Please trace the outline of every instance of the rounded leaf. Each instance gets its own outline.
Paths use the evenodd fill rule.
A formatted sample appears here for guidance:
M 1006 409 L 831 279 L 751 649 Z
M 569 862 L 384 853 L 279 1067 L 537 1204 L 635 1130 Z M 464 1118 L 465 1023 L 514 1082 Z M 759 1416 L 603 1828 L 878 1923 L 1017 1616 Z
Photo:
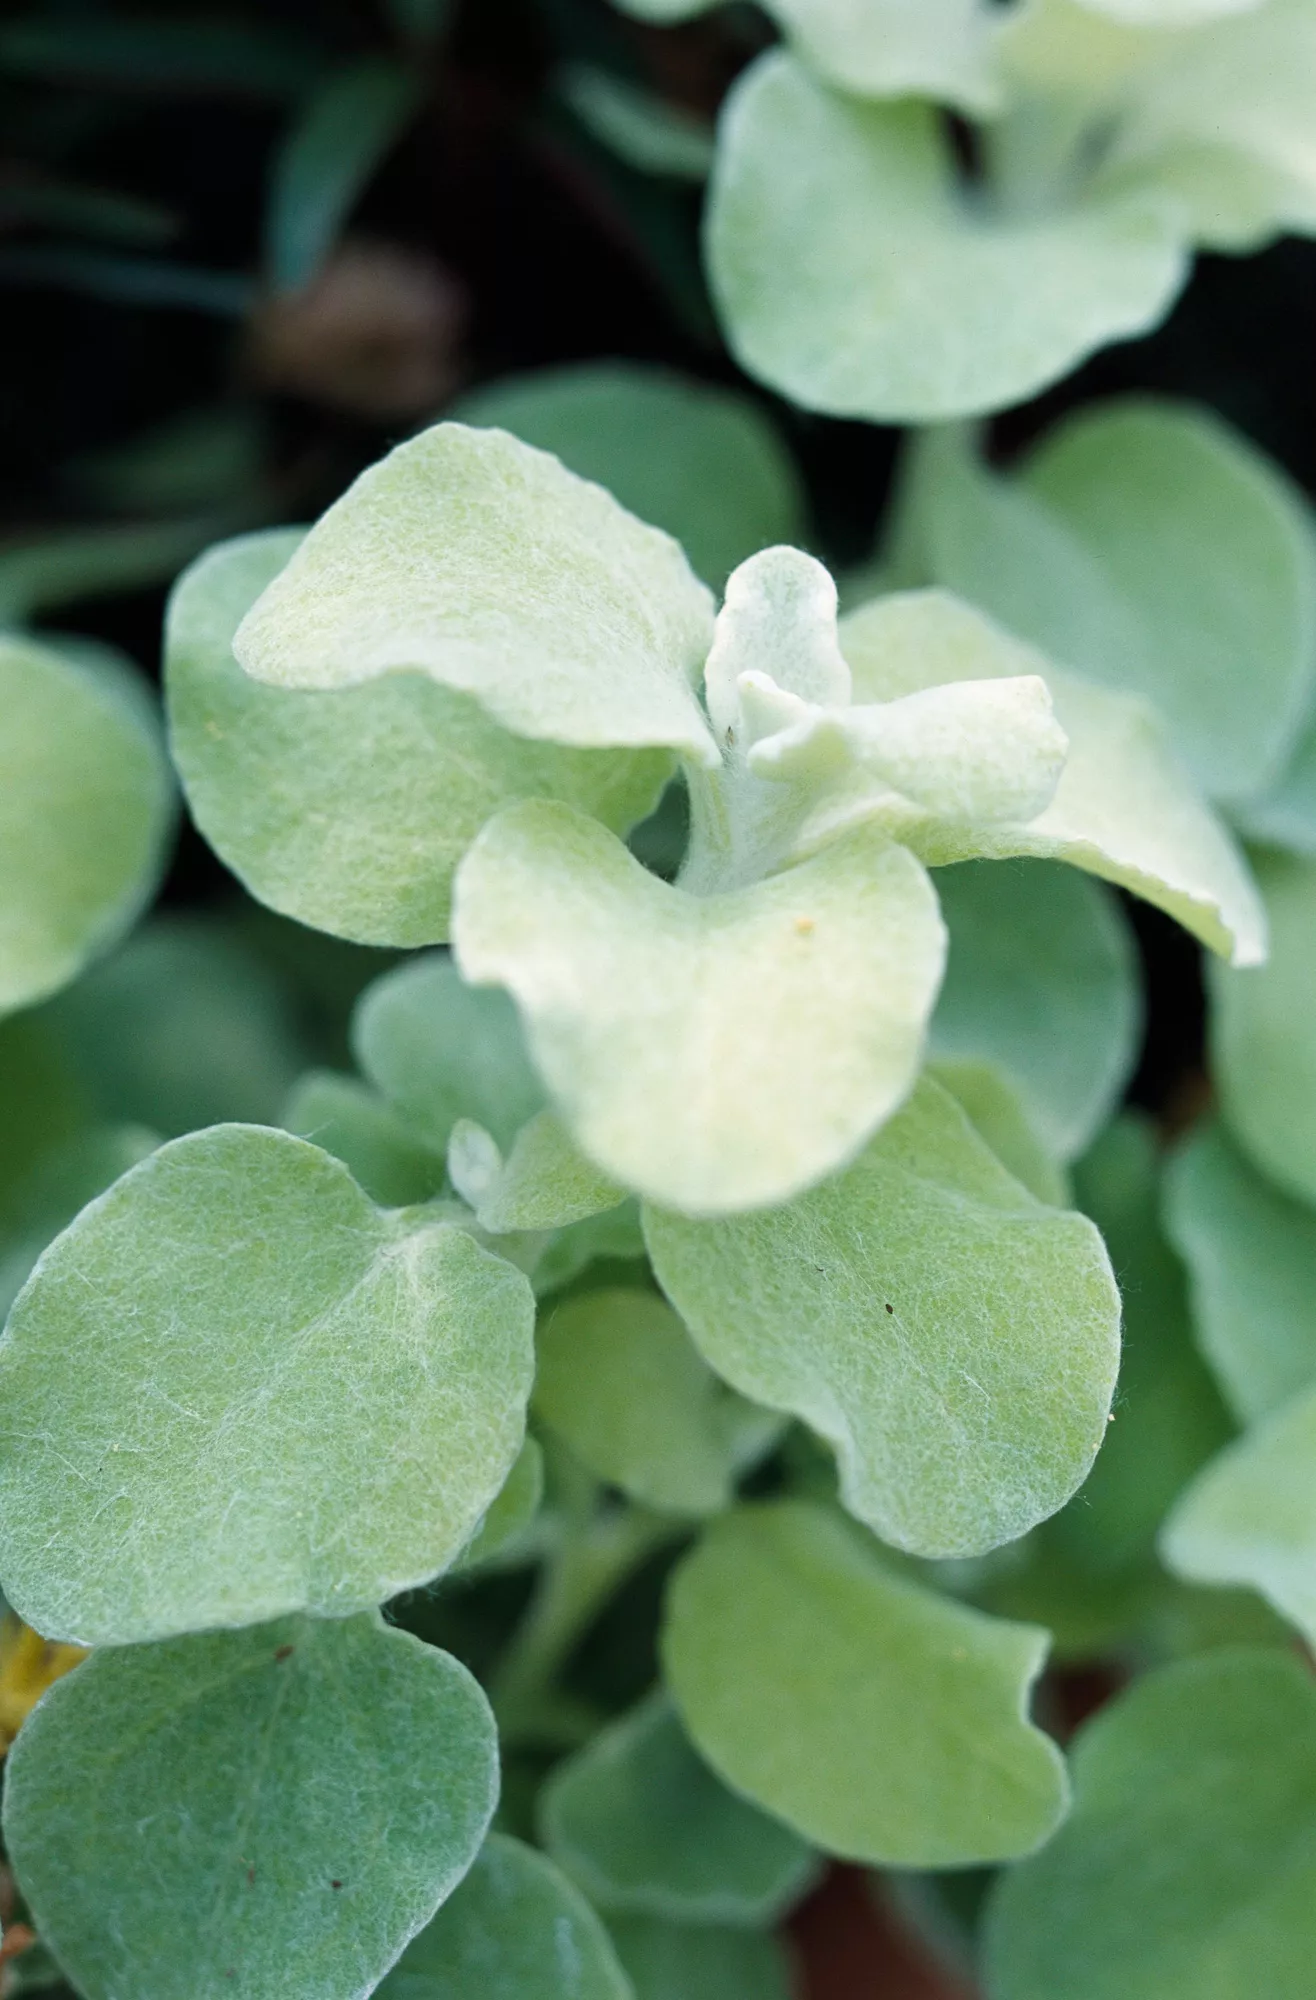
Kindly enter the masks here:
M 581 1895 L 548 1859 L 516 1839 L 492 1833 L 466 1878 L 428 1926 L 413 1941 L 378 1990 L 380 2000 L 635 2000 L 604 1927 Z
M 312 530 L 243 620 L 233 644 L 241 665 L 258 680 L 282 687 L 338 689 L 411 668 L 476 699 L 493 719 L 518 734 L 579 747 L 666 747 L 711 765 L 717 756 L 693 688 L 711 640 L 712 602 L 670 537 L 637 521 L 609 495 L 508 434 L 447 422 L 419 435 L 362 475 Z
M 813 1870 L 813 1853 L 794 1831 L 725 1787 L 694 1751 L 666 1696 L 659 1693 L 613 1724 L 554 1770 L 540 1798 L 542 1836 L 554 1857 L 602 1910 L 663 1917 L 678 1922 L 766 1927 L 799 1896 Z
M 189 1637 L 140 1648 L 99 1650 L 41 1702 L 10 1756 L 5 1792 L 4 1839 L 40 1933 L 86 2000 L 285 2000 L 365 2000 L 406 1943 L 461 1880 L 479 1849 L 499 1790 L 496 1731 L 484 1694 L 457 1661 L 370 1616 L 327 1622 L 291 1618 L 245 1631 Z
M 1157 325 L 1182 285 L 1188 264 L 1175 204 L 1155 193 L 1114 194 L 1031 216 L 996 215 L 960 196 L 952 154 L 930 105 L 868 103 L 834 94 L 792 58 L 773 53 L 761 59 L 735 88 L 723 116 L 707 237 L 712 280 L 729 340 L 745 368 L 809 410 L 882 422 L 923 422 L 992 410 L 1033 395 L 1099 347 Z
M 474 700 L 417 672 L 392 675 L 358 688 L 316 694 L 263 686 L 242 672 L 232 653 L 233 634 L 255 599 L 282 571 L 302 539 L 302 531 L 278 530 L 225 542 L 199 559 L 183 576 L 171 597 L 166 626 L 166 682 L 172 751 L 197 825 L 223 860 L 258 899 L 303 923 L 359 942 L 410 947 L 441 942 L 448 936 L 452 873 L 485 820 L 514 798 L 564 797 L 622 831 L 648 814 L 665 781 L 670 761 L 662 752 L 603 753 L 535 743 L 499 727 Z
M 1316 1216 L 1310 1207 L 1294 1201 L 1256 1172 L 1219 1125 L 1211 1125 L 1196 1133 L 1169 1163 L 1166 1184 L 1166 1222 L 1171 1239 L 1189 1268 L 1197 1340 L 1236 1416 L 1245 1424 L 1265 1415 L 1316 1379 Z
M 658 369 L 620 362 L 586 364 L 504 378 L 463 398 L 452 414 L 473 427 L 496 426 L 555 456 L 573 472 L 606 488 L 630 513 L 675 537 L 697 573 L 713 586 L 720 586 L 733 568 L 760 549 L 800 539 L 806 505 L 798 476 L 779 436 L 757 404 L 745 396 Z
M 1070 751 L 1051 805 L 1027 823 L 960 826 L 906 809 L 896 814 L 883 800 L 863 797 L 807 830 L 814 841 L 855 820 L 875 819 L 934 866 L 967 859 L 1021 856 L 1062 860 L 1116 883 L 1167 911 L 1209 947 L 1240 965 L 1255 965 L 1265 957 L 1266 923 L 1257 889 L 1238 845 L 1202 799 L 1171 749 L 1161 721 L 1141 699 L 1069 675 L 958 600 L 937 591 L 915 591 L 877 600 L 843 620 L 840 637 L 855 677 L 856 700 L 887 700 L 942 682 L 1040 673 L 1049 686 Z
M 952 1098 L 925 1075 L 912 1097 L 852 1166 L 786 1207 L 742 1217 L 699 1223 L 647 1206 L 644 1226 L 656 1273 L 707 1361 L 744 1396 L 801 1418 L 836 1449 L 845 1504 L 890 1543 L 928 1557 L 977 1554 L 1021 1535 L 1063 1505 L 1088 1472 L 1105 1432 L 1119 1357 L 1119 1296 L 1100 1236 L 1087 1219 L 1042 1205 L 1002 1167 Z
M 857 1531 L 819 1506 L 785 1502 L 730 1513 L 717 1523 L 672 1579 L 662 1645 L 666 1678 L 697 1747 L 727 1782 L 834 1854 L 857 1860 L 920 1868 L 967 1865 L 1029 1852 L 1054 1830 L 1068 1802 L 1064 1762 L 1054 1743 L 1025 1719 L 1029 1692 L 1045 1658 L 1046 1633 L 988 1618 L 895 1575 Z
M 98 648 L 71 656 L 24 637 L 0 637 L 0 705 L 5 717 L 0 757 L 0 1013 L 26 1006 L 64 985 L 130 926 L 155 888 L 172 824 L 172 788 L 158 730 L 144 687 L 126 663 Z
M 907 1093 L 917 1072 L 925 1025 L 941 977 L 944 935 L 929 880 L 911 854 L 867 828 L 833 843 L 811 861 L 746 889 L 700 897 L 657 880 L 599 825 L 561 807 L 531 804 L 499 816 L 473 848 L 458 877 L 456 947 L 464 976 L 509 987 L 522 1012 L 531 1052 L 563 1118 L 583 1152 L 620 1183 L 687 1213 L 724 1213 L 786 1198 L 850 1157 Z
M 1281 1651 L 1214 1652 L 1149 1674 L 1087 1724 L 1072 1754 L 1076 1801 L 1069 1821 L 1045 1851 L 1002 1877 L 990 1907 L 986 1937 L 987 1988 L 992 2000 L 1217 2000 L 1257 1992 L 1272 2000 L 1306 2000 L 1316 1934 L 1316 1688 L 1304 1667 Z
M 719 1926 L 674 1924 L 657 1918 L 617 1915 L 609 1920 L 615 1947 L 634 1988 L 636 2000 L 790 2000 L 795 1989 L 790 1966 L 781 1944 L 773 1934 Z
M 0 1390 L 6 1445 L 0 1464 L 0 1584 L 16 1609 L 43 1634 L 112 1645 L 257 1620 L 298 1608 L 333 1617 L 374 1605 L 439 1573 L 457 1557 L 501 1486 L 520 1448 L 532 1371 L 533 1297 L 523 1275 L 426 1210 L 380 1212 L 338 1160 L 286 1132 L 223 1125 L 164 1146 L 85 1210 L 45 1254 L 13 1308 L 0 1349 Z

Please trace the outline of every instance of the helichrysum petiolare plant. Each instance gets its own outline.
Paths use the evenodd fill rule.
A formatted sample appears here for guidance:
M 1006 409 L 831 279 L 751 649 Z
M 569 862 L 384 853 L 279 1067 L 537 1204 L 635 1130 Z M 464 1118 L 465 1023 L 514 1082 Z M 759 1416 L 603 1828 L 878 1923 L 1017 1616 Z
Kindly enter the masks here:
M 40 1938 L 89 2000 L 703 2000 L 785 2000 L 788 1968 L 772 1929 L 832 1855 L 903 1872 L 1002 1864 L 982 1948 L 991 2000 L 1305 2000 L 1311 1968 L 1316 1694 L 1285 1633 L 1316 1639 L 1316 1045 L 1309 1002 L 1316 965 L 1316 543 L 1306 506 L 1276 467 L 1214 417 L 1168 401 L 1126 398 L 1064 419 L 1003 473 L 962 426 L 913 436 L 882 545 L 837 598 L 779 446 L 751 406 L 641 371 L 599 368 L 495 387 L 367 472 L 316 526 L 223 543 L 179 580 L 166 633 L 170 751 L 197 826 L 260 903 L 340 940 L 419 953 L 372 980 L 352 1018 L 357 1074 L 301 1067 L 295 1028 L 235 940 L 161 923 L 71 985 L 152 893 L 172 809 L 161 743 L 122 668 L 75 645 L 8 639 L 0 1000 L 0 1074 L 14 1133 L 0 1197 L 0 1585 L 37 1633 L 94 1650 L 41 1701 L 9 1758 L 5 1837 Z M 1168 309 L 1195 245 L 1243 249 L 1312 220 L 1316 8 L 1307 0 L 780 2 L 785 47 L 752 64 L 724 112 L 709 210 L 709 264 L 730 340 L 748 368 L 810 409 L 938 422 L 1013 402 Z M 1163 1168 L 1147 1124 L 1114 1113 L 1136 1053 L 1140 1006 L 1128 929 L 1110 885 L 1157 906 L 1210 949 L 1218 1107 Z M 572 1655 L 621 1585 L 661 1582 L 658 1686 L 619 1713 L 571 1679 Z M 1051 1645 L 1156 1664 L 1062 1752 L 1028 1707 Z M 534 1592 L 475 1675 L 423 1631 L 526 1573 Z M 977 178 L 951 167 L 945 111 L 975 123 Z M 134 1070 L 127 1021 L 150 1023 L 151 1063 Z M 668 22 L 699 7 L 628 0 L 628 11 Z

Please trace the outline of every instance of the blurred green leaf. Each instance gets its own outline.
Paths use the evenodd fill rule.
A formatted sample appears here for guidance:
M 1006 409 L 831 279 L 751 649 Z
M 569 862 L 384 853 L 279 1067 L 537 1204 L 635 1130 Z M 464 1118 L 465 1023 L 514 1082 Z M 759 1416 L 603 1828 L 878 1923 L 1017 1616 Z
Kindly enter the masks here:
M 608 1923 L 620 1959 L 634 1987 L 636 2000 L 788 2000 L 795 1990 L 785 1950 L 771 1934 L 712 1925 L 681 1925 L 650 1917 L 616 1915 Z
M 653 93 L 590 64 L 570 64 L 557 73 L 557 92 L 591 135 L 613 151 L 620 160 L 642 172 L 702 183 L 712 170 L 715 147 L 712 127 Z
M 53 83 L 185 94 L 221 94 L 279 98 L 300 93 L 315 78 L 322 64 L 314 43 L 279 27 L 248 25 L 236 20 L 180 20 L 166 16 L 117 19 L 98 11 L 52 18 L 35 15 L 0 26 L 0 70 Z
M 276 155 L 266 225 L 266 261 L 273 284 L 280 290 L 297 290 L 312 282 L 334 245 L 340 229 L 382 161 L 399 140 L 419 108 L 424 94 L 423 78 L 395 61 L 374 57 L 331 75 L 302 108 Z
M 61 530 L 0 544 L 0 623 L 16 624 L 80 599 L 140 589 L 165 582 L 217 533 L 221 525 L 212 514 L 201 518 Z

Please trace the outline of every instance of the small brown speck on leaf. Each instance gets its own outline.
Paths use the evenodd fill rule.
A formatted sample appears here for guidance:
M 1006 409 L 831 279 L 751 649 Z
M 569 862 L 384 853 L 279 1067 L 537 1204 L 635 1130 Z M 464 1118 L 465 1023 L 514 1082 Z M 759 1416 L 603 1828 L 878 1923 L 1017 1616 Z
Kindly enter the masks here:
M 246 1872 L 248 1885 L 254 1887 L 256 1876 L 256 1871 L 254 1865 L 249 1865 Z
M 331 1888 L 336 1891 L 341 1889 L 343 1885 L 341 1880 L 337 1879 L 333 1879 L 331 1882 Z
M 795 919 L 795 931 L 802 936 L 810 935 L 815 929 L 815 920 L 806 916 L 800 916 Z
M 282 1663 L 292 1656 L 295 1650 L 294 1644 L 285 1644 L 276 1649 L 274 1656 L 276 1663 Z
M 885 1310 L 888 1315 L 893 1315 L 894 1311 L 893 1307 L 889 1302 L 885 1302 Z

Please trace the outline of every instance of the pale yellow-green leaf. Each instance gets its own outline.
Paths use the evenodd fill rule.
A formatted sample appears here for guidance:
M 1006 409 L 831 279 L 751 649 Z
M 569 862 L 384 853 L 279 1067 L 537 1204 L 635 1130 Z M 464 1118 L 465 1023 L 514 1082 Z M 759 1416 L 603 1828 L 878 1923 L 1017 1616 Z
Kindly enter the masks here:
M 914 1079 L 943 962 L 944 934 L 928 879 L 908 851 L 865 828 L 836 841 L 807 863 L 744 890 L 699 898 L 648 875 L 599 824 L 561 807 L 532 804 L 499 816 L 471 850 L 459 874 L 456 944 L 465 977 L 508 986 L 521 1009 L 531 1051 L 561 1116 L 583 1152 L 620 1183 L 687 1213 L 720 1214 L 784 1199 L 850 1158 L 906 1095 Z
M 1181 286 L 1188 266 L 1176 201 L 1152 189 L 1092 197 L 1030 215 L 1001 215 L 962 197 L 950 149 L 930 105 L 867 103 L 832 93 L 797 60 L 773 53 L 760 60 L 736 86 L 723 115 L 707 236 L 712 279 L 727 337 L 746 369 L 808 409 L 884 422 L 924 421 L 988 411 L 1033 395 L 1103 344 L 1155 326 Z
M 835 1448 L 845 1504 L 885 1539 L 926 1557 L 978 1554 L 1017 1537 L 1060 1507 L 1086 1476 L 1105 1432 L 1119 1356 L 1119 1297 L 1100 1235 L 1087 1219 L 1040 1203 L 1006 1171 L 951 1097 L 926 1075 L 914 1095 L 851 1166 L 783 1209 L 700 1223 L 646 1206 L 646 1236 L 658 1278 L 710 1364 L 744 1396 L 801 1418 Z
M 665 747 L 711 765 L 717 756 L 693 688 L 711 640 L 712 604 L 674 541 L 628 514 L 612 497 L 506 433 L 445 422 L 403 445 L 361 476 L 314 528 L 239 626 L 233 649 L 248 674 L 281 688 L 339 689 L 411 668 L 476 699 L 493 719 L 516 733 L 578 747 Z
M 242 672 L 231 651 L 236 627 L 261 592 L 279 575 L 302 539 L 300 531 L 276 530 L 219 544 L 184 573 L 171 598 L 166 624 L 166 683 L 172 751 L 197 825 L 216 851 L 258 899 L 301 922 L 361 942 L 411 947 L 442 942 L 448 936 L 452 871 L 481 826 L 506 802 L 532 796 L 563 797 L 622 832 L 649 813 L 666 779 L 671 759 L 662 751 L 606 752 L 535 742 L 499 726 L 474 699 L 414 671 L 327 693 L 266 687 Z
M 662 1648 L 666 1678 L 695 1744 L 725 1781 L 832 1853 L 856 1860 L 915 1867 L 956 1866 L 1019 1855 L 1038 1847 L 1063 1817 L 1068 1794 L 1064 1762 L 1056 1746 L 1027 1720 L 1028 1694 L 1048 1650 L 1044 1631 L 988 1618 L 895 1575 L 860 1532 L 815 1504 L 789 1502 L 735 1511 L 720 1520 L 678 1571 L 670 1588 Z
M 527 1122 L 518 1133 L 508 1156 L 481 1200 L 475 1204 L 480 1226 L 491 1233 L 562 1228 L 616 1208 L 626 1197 L 626 1190 L 609 1179 L 583 1157 L 556 1115 L 545 1109 Z
M 1038 673 L 1047 681 L 1070 752 L 1051 805 L 1030 823 L 963 828 L 862 795 L 828 806 L 805 835 L 817 841 L 839 824 L 876 818 L 933 866 L 965 859 L 1023 856 L 1064 860 L 1123 886 L 1166 910 L 1210 947 L 1239 965 L 1257 964 L 1265 952 L 1265 916 L 1251 875 L 1232 836 L 1201 798 L 1167 743 L 1163 725 L 1144 701 L 1069 674 L 956 599 L 937 592 L 912 592 L 877 600 L 842 620 L 841 635 L 859 700 L 887 700 L 948 681 Z

